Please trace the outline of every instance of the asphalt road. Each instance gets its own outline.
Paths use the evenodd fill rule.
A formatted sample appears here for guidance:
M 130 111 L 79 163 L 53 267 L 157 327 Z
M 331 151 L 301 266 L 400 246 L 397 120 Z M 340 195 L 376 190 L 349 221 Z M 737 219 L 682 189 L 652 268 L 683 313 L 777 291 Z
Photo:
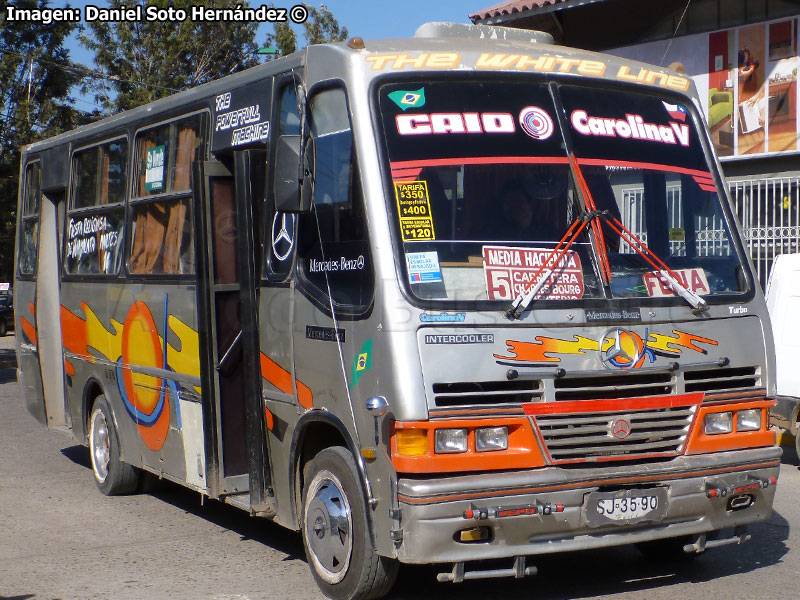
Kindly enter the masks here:
M 0 338 L 0 600 L 179 599 L 204 600 L 321 599 L 306 564 L 299 536 L 271 523 L 253 518 L 234 508 L 209 500 L 202 505 L 198 494 L 167 484 L 148 494 L 109 498 L 99 494 L 90 472 L 88 451 L 62 435 L 41 426 L 23 409 L 13 368 L 12 337 Z M 701 598 L 708 600 L 797 598 L 800 567 L 800 473 L 794 449 L 786 447 L 773 516 L 768 522 L 751 527 L 752 541 L 742 546 L 729 546 L 710 551 L 696 559 L 656 564 L 629 547 L 550 556 L 536 560 L 540 575 L 524 580 L 496 580 L 450 584 L 436 583 L 434 568 L 404 567 L 392 598 L 403 600 L 613 598 L 656 599 Z

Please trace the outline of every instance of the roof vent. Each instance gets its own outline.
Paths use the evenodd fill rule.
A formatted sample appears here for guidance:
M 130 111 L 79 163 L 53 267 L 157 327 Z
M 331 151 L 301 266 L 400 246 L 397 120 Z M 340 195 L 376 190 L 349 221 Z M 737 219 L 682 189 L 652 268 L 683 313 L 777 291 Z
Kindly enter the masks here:
M 436 38 L 485 40 L 500 41 L 512 41 L 542 44 L 553 44 L 555 39 L 549 34 L 544 32 L 504 27 L 444 22 L 429 22 L 420 26 L 415 33 L 416 38 Z

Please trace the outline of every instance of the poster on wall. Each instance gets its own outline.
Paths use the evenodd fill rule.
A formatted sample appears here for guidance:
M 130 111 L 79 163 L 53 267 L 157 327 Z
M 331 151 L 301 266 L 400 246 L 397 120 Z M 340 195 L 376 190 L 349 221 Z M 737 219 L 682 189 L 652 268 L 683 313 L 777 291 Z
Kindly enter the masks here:
M 798 151 L 798 109 L 797 105 L 798 23 L 795 18 L 751 25 L 704 34 L 685 36 L 671 42 L 666 40 L 611 50 L 615 55 L 676 69 L 693 78 L 716 151 L 720 157 L 738 157 L 762 156 L 766 153 Z
M 728 31 L 722 31 L 708 34 L 708 102 L 706 110 L 707 121 L 716 150 L 719 156 L 730 156 L 734 154 L 734 87 L 736 79 L 734 60 L 734 37 L 734 32 Z
M 765 76 L 766 66 L 766 41 L 765 36 L 766 28 L 763 23 L 739 28 L 737 50 L 737 77 L 738 91 L 737 110 L 738 126 L 737 155 L 765 153 L 766 149 L 765 123 L 766 119 L 766 80 Z
M 770 24 L 768 29 L 767 100 L 766 106 L 767 110 L 768 152 L 792 151 L 797 150 L 797 109 L 796 105 L 797 89 L 797 46 L 796 21 L 788 20 Z

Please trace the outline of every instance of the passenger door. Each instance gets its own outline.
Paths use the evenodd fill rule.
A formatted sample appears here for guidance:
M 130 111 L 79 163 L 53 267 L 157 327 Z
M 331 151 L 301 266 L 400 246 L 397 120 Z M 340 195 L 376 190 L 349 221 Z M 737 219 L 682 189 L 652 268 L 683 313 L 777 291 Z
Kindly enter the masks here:
M 252 155 L 257 153 L 264 162 L 263 153 L 238 152 L 234 164 L 235 176 L 222 162 L 208 161 L 194 163 L 196 220 L 198 237 L 198 318 L 200 333 L 201 374 L 206 421 L 206 452 L 209 459 L 209 480 L 214 496 L 251 492 L 251 505 L 258 505 L 263 501 L 265 468 L 264 430 L 258 361 L 257 295 L 254 280 L 256 254 L 253 249 L 254 225 L 257 219 L 253 214 L 253 182 Z
M 29 163 L 25 169 L 23 196 L 20 208 L 17 273 L 14 289 L 16 310 L 15 334 L 18 351 L 18 365 L 21 375 L 20 384 L 27 409 L 43 424 L 64 425 L 66 416 L 63 404 L 63 390 L 60 400 L 47 398 L 51 406 L 46 405 L 43 388 L 43 373 L 40 362 L 40 336 L 37 330 L 37 309 L 39 253 L 40 239 L 43 235 L 40 208 L 42 203 L 41 184 L 41 162 L 37 160 Z M 54 235 L 56 219 L 48 219 L 48 235 Z M 56 349 L 62 348 L 60 338 Z M 56 294 L 58 282 L 56 278 Z M 59 373 L 62 367 L 58 365 Z

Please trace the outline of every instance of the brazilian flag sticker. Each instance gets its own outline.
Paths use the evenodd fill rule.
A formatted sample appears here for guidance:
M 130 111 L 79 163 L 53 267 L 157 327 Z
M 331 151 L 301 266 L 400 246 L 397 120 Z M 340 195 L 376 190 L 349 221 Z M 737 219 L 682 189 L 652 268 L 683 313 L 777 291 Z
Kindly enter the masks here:
M 414 91 L 400 90 L 389 93 L 388 97 L 404 111 L 409 108 L 417 108 L 423 106 L 425 103 L 425 93 L 424 87 Z
M 371 339 L 365 342 L 356 356 L 351 371 L 350 389 L 352 389 L 357 383 L 363 373 L 372 369 L 372 350 L 373 340 Z

